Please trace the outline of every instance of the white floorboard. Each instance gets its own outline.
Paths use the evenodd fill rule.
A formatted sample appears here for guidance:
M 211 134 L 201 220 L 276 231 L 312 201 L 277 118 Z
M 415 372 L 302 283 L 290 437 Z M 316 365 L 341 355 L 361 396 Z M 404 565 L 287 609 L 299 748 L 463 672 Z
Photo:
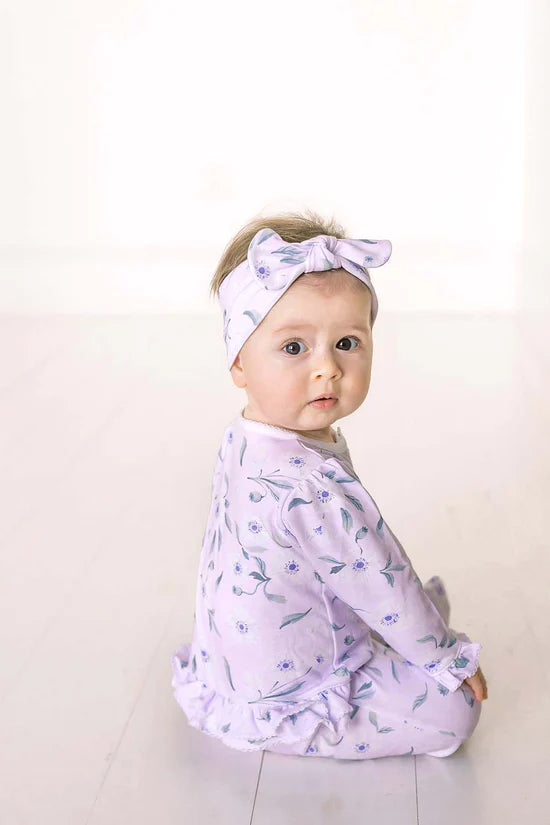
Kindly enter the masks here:
M 0 318 L 0 743 L 0 821 L 9 825 L 213 824 L 344 823 L 352 816 L 375 817 L 376 825 L 456 825 L 474 821 L 489 825 L 550 822 L 545 799 L 550 725 L 549 601 L 550 550 L 545 523 L 550 486 L 549 399 L 514 319 L 385 315 L 376 321 L 372 385 L 362 409 L 340 422 L 357 471 L 424 580 L 437 572 L 446 582 L 451 602 L 451 625 L 483 643 L 481 662 L 490 691 L 473 738 L 450 758 L 410 757 L 342 761 L 234 751 L 190 727 L 171 693 L 170 652 L 191 637 L 198 560 L 209 502 L 211 476 L 222 431 L 247 400 L 226 371 L 220 319 L 172 317 L 112 318 Z

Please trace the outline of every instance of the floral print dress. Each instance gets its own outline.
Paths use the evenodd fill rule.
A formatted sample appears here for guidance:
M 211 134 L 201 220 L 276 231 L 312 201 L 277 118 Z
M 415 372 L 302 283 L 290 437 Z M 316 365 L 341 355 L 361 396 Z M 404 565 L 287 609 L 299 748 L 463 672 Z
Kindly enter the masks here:
M 212 481 L 210 506 L 199 562 L 192 641 L 181 645 L 171 656 L 173 694 L 193 727 L 240 751 L 271 750 L 286 753 L 352 758 L 425 753 L 460 743 L 470 736 L 478 721 L 481 705 L 463 679 L 476 671 L 481 644 L 448 627 L 449 607 L 443 583 L 436 575 L 423 586 L 406 553 L 355 472 L 340 426 L 334 444 L 303 436 L 292 431 L 244 418 L 241 411 L 223 433 Z

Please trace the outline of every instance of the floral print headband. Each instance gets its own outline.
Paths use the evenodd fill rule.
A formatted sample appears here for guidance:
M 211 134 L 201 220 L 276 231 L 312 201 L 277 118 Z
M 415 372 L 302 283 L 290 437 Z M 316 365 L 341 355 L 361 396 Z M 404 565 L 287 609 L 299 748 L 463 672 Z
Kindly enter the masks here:
M 218 297 L 223 312 L 224 336 L 229 370 L 233 366 L 234 360 L 245 342 L 276 303 L 297 278 L 303 273 L 343 268 L 366 284 L 372 294 L 371 305 L 371 328 L 374 323 L 378 309 L 378 300 L 366 266 L 379 267 L 388 261 L 393 247 L 389 240 L 339 239 L 330 235 L 322 235 L 297 243 L 287 243 L 272 228 L 264 227 L 255 234 L 249 245 L 246 259 L 227 275 L 220 285 Z

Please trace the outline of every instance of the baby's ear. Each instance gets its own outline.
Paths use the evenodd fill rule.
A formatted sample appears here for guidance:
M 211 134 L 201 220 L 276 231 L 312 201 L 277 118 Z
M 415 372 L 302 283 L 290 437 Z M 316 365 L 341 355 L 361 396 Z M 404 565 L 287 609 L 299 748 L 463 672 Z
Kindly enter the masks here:
M 236 358 L 231 368 L 230 372 L 234 383 L 237 387 L 242 388 L 246 387 L 246 380 L 243 367 L 241 362 L 240 353 L 235 357 Z

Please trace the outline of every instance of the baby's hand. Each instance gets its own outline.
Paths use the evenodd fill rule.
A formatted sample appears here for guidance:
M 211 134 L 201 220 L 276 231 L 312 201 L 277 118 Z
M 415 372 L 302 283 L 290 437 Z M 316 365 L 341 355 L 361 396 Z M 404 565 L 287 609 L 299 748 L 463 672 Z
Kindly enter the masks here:
M 474 692 L 476 700 L 481 701 L 488 698 L 487 685 L 483 674 L 479 666 L 475 673 L 470 677 L 466 677 L 463 681 L 469 685 Z

